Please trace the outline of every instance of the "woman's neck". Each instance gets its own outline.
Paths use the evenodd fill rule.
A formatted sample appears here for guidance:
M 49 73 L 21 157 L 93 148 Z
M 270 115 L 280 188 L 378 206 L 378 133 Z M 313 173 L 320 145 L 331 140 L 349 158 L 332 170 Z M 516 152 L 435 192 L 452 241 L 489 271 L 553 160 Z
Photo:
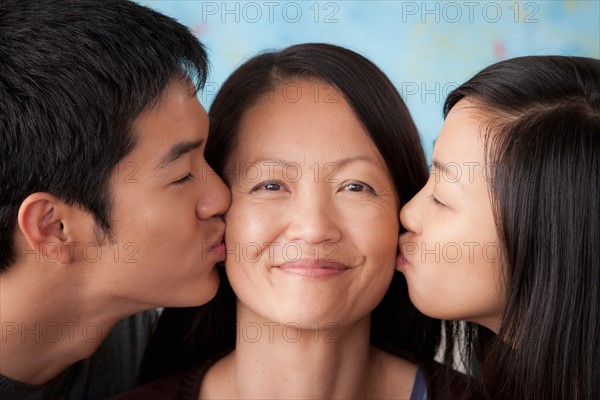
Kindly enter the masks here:
M 201 388 L 200 398 L 291 398 L 314 399 L 332 398 L 357 399 L 392 397 L 397 398 L 409 398 L 417 368 L 408 362 L 371 347 L 369 343 L 370 325 L 370 315 L 348 326 L 337 326 L 333 324 L 324 324 L 317 329 L 317 324 L 301 327 L 294 323 L 282 324 L 266 321 L 243 307 L 238 311 L 237 338 L 235 350 L 215 364 L 207 373 Z

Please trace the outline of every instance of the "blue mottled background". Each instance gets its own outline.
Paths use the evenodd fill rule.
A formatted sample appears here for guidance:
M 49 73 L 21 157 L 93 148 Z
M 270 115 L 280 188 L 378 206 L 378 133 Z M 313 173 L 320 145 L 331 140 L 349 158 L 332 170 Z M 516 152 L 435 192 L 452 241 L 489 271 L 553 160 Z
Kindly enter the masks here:
M 453 88 L 487 65 L 510 57 L 545 54 L 576 55 L 600 58 L 600 0 L 568 1 L 312 1 L 250 1 L 138 0 L 143 4 L 170 15 L 191 28 L 209 49 L 212 68 L 207 87 L 200 97 L 203 104 L 208 108 L 222 82 L 243 61 L 260 51 L 283 48 L 292 44 L 317 41 L 343 45 L 363 54 L 377 64 L 392 80 L 407 103 L 420 131 L 427 154 L 431 153 L 433 142 L 442 124 L 441 108 L 445 95 Z

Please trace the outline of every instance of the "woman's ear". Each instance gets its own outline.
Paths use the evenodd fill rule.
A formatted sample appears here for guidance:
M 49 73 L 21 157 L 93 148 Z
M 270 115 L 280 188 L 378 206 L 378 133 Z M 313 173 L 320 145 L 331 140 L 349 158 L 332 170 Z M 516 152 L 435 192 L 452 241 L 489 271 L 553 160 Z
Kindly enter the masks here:
M 40 192 L 29 195 L 21 204 L 18 215 L 18 225 L 27 242 L 33 251 L 39 253 L 45 262 L 67 264 L 72 261 L 70 251 L 77 238 L 69 237 L 67 226 L 76 222 L 68 220 L 72 206 L 68 205 L 56 197 L 48 193 Z

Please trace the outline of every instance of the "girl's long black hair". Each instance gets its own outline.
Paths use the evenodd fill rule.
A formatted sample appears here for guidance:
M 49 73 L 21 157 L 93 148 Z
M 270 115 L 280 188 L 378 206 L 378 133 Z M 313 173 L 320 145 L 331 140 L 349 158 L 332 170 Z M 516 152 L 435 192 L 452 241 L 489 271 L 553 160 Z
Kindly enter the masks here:
M 595 59 L 559 56 L 532 56 L 507 60 L 486 68 L 449 94 L 444 107 L 445 116 L 462 98 L 472 101 L 489 116 L 485 138 L 490 175 L 489 184 L 498 234 L 502 250 L 506 303 L 498 336 L 473 323 L 445 322 L 445 330 L 468 350 L 464 361 L 468 365 L 473 359 L 487 396 L 496 399 L 558 400 L 563 399 L 600 399 L 600 61 Z M 446 360 L 453 360 L 453 348 L 446 348 Z

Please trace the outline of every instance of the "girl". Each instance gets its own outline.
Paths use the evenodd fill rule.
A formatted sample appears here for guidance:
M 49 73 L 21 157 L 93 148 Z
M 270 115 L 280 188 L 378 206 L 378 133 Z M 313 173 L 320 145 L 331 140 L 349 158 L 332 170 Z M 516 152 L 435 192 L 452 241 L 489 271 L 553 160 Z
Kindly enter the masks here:
M 446 327 L 448 343 L 463 343 L 466 351 L 454 352 L 452 346 L 447 347 L 446 359 L 451 360 L 454 354 L 465 354 L 461 361 L 468 367 L 473 364 L 487 397 L 501 399 L 600 399 L 600 185 L 600 60 L 552 55 L 510 59 L 488 67 L 451 93 L 445 102 L 445 121 L 435 145 L 432 160 L 432 172 L 426 185 L 401 211 L 401 222 L 408 231 L 400 236 L 400 253 L 396 266 L 407 278 L 410 298 L 420 311 L 435 318 L 468 322 L 449 322 Z

